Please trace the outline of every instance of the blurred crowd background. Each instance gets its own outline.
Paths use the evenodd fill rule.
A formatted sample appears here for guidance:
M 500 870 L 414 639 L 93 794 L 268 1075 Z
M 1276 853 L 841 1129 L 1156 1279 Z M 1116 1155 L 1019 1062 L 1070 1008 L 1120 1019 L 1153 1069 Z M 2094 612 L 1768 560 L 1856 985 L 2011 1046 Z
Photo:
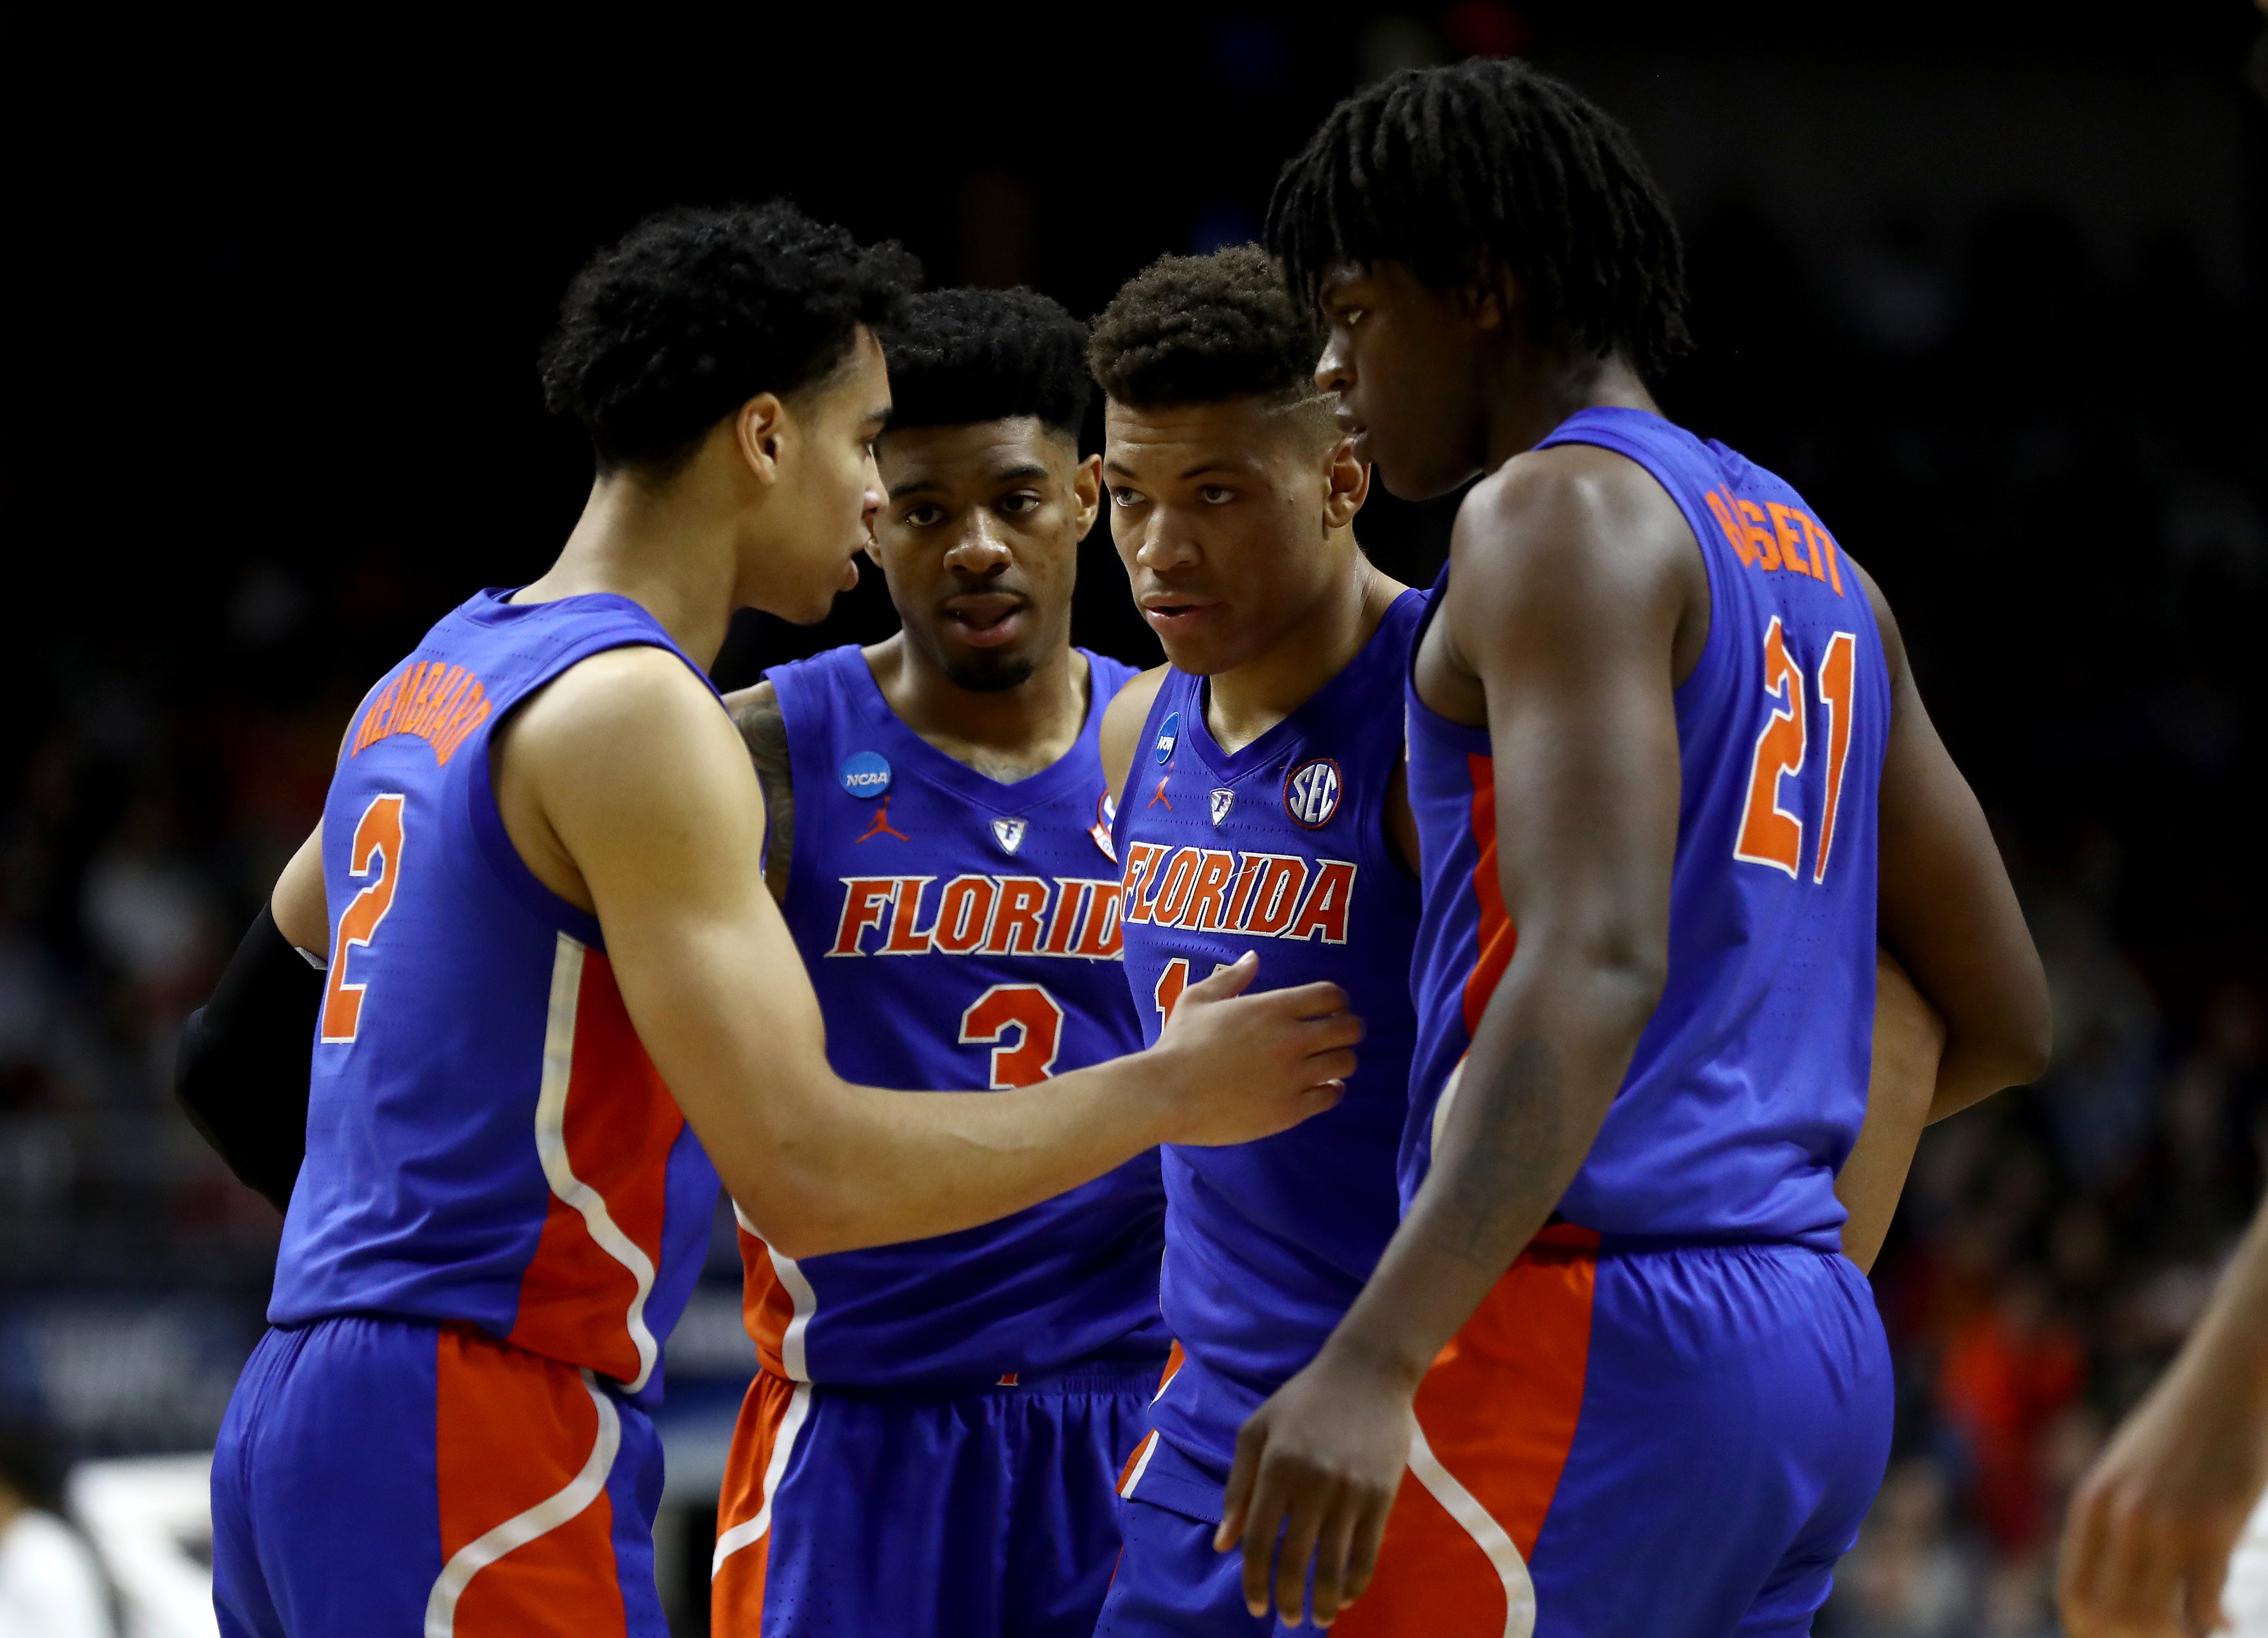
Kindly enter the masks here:
M 786 193 L 871 236 L 903 237 L 940 283 L 1034 284 L 1089 314 L 1149 257 L 1250 238 L 1276 168 L 1338 95 L 1366 77 L 1468 52 L 1524 54 L 1571 78 L 1633 128 L 1687 228 L 1698 352 L 1662 386 L 1671 413 L 1781 472 L 1811 499 L 1896 606 L 1929 708 L 1994 820 L 2047 964 L 2058 1012 L 2054 1070 L 1928 1133 L 1875 1285 L 1900 1367 L 1899 1438 L 1888 1483 L 1821 1630 L 1858 1638 L 2052 1633 L 2046 1577 L 2068 1487 L 2183 1337 L 2261 1190 L 2268 1137 L 2268 970 L 2262 947 L 2263 616 L 2268 614 L 2268 115 L 2246 78 L 2261 19 L 2239 0 L 2151 9 L 2104 28 L 2072 11 L 1944 6 L 1852 19 L 1468 0 L 1444 9 L 1164 7 L 1115 23 L 1011 9 L 849 37 L 641 36 L 603 61 L 455 37 L 304 42 L 307 72 L 274 77 L 219 24 L 123 59 L 65 40 L 19 41 L 0 491 L 10 615 L 0 652 L 0 1493 L 49 1494 L 70 1462 L 207 1450 L 267 1295 L 278 1220 L 202 1148 L 166 1091 L 175 1037 L 319 808 L 338 736 L 358 695 L 449 605 L 539 572 L 580 503 L 588 459 L 537 406 L 532 359 L 559 288 L 590 248 L 661 204 Z M 673 1523 L 663 1569 L 689 1631 L 703 1599 L 703 1489 L 748 1368 L 728 1234 L 673 1354 Z M 822 629 L 744 617 L 718 669 L 733 687 L 776 660 L 889 629 L 873 572 Z M 1145 663 L 1155 657 L 1101 532 L 1086 546 L 1079 639 Z M 1360 530 L 1391 572 L 1430 579 L 1453 508 L 1377 501 Z

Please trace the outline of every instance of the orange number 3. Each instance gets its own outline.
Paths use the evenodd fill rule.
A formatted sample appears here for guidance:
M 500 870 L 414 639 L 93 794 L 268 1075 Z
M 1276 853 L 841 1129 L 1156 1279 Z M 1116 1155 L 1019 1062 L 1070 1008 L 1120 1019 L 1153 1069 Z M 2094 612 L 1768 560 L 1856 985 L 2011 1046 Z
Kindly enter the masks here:
M 1058 1053 L 1064 1012 L 1045 988 L 1031 985 L 996 985 L 983 993 L 962 1015 L 959 1039 L 962 1044 L 992 1045 L 990 1085 L 994 1089 L 1008 1089 L 1034 1085 L 1049 1076 Z M 1012 1028 L 1019 1033 L 1012 1044 L 998 1044 Z
M 1734 850 L 1735 859 L 1782 870 L 1793 880 L 1800 879 L 1803 821 L 1781 805 L 1781 781 L 1800 775 L 1807 760 L 1808 705 L 1804 673 L 1788 650 L 1782 621 L 1775 616 L 1764 636 L 1764 686 L 1774 706 L 1758 734 L 1745 799 L 1743 823 Z M 1836 831 L 1852 731 L 1856 641 L 1853 633 L 1840 631 L 1833 634 L 1815 675 L 1818 697 L 1827 714 L 1825 789 L 1813 877 L 1815 884 L 1823 882 Z
M 320 1037 L 325 1044 L 351 1043 L 357 1037 L 365 985 L 347 978 L 348 958 L 353 946 L 368 946 L 390 909 L 395 895 L 403 842 L 403 795 L 383 793 L 372 800 L 355 827 L 348 860 L 350 874 L 360 878 L 376 870 L 376 877 L 355 896 L 339 919 L 328 974 Z

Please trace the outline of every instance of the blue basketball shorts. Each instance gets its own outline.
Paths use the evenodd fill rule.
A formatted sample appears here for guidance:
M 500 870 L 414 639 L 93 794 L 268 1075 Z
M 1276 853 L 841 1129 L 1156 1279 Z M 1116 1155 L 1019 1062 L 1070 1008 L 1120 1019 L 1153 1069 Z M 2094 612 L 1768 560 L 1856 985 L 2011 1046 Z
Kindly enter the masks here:
M 661 1448 L 646 1416 L 593 1374 L 500 1342 L 476 1329 L 355 1315 L 266 1333 L 243 1371 L 222 1426 L 212 1472 L 215 1602 L 223 1638 L 667 1638 L 654 1580 L 651 1528 L 661 1487 Z
M 924 1638 L 1089 1638 L 1120 1548 L 1113 1486 L 1126 1453 L 1143 1437 L 1156 1370 L 1064 1374 L 968 1391 L 836 1388 L 759 1374 L 744 1402 L 723 1487 L 712 1583 L 712 1631 L 721 1638 L 810 1638 L 821 1634 Z
M 1887 1345 L 1866 1279 L 1843 1257 L 1786 1243 L 1600 1252 L 1594 1235 L 1559 1224 L 1518 1260 L 1430 1370 L 1415 1399 L 1419 1430 L 1370 1588 L 1334 1623 L 1334 1638 L 1496 1638 L 1529 1629 L 1541 1638 L 1791 1638 L 1808 1633 L 1880 1484 L 1891 1437 L 1892 1383 Z M 1211 1552 L 1221 1480 L 1160 1443 L 1123 1502 L 1123 1555 L 1096 1638 L 1266 1638 L 1283 1628 L 1243 1609 L 1241 1556 Z

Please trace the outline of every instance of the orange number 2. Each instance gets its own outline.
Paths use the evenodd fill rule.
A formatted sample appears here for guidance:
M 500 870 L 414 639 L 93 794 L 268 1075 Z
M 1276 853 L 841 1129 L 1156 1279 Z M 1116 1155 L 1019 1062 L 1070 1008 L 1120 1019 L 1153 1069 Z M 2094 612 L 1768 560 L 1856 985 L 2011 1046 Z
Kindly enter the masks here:
M 320 1023 L 320 1039 L 327 1044 L 351 1043 L 357 1037 L 365 985 L 347 978 L 348 956 L 355 946 L 368 946 L 390 909 L 395 895 L 403 843 L 403 795 L 384 793 L 372 799 L 357 822 L 351 841 L 348 862 L 351 876 L 377 875 L 347 906 L 339 918 L 328 976 Z
M 1034 1085 L 1049 1076 L 1058 1053 L 1064 1012 L 1045 988 L 1032 985 L 996 985 L 983 993 L 964 1013 L 958 1038 L 962 1044 L 991 1045 L 990 1086 L 994 1089 L 1007 1089 Z M 998 1044 L 1012 1028 L 1018 1034 L 1012 1044 Z
M 1806 752 L 1806 697 L 1802 674 L 1787 654 L 1782 621 L 1775 616 L 1764 637 L 1764 690 L 1778 701 L 1758 735 L 1744 807 L 1745 819 L 1734 852 L 1736 859 L 1782 869 L 1793 880 L 1799 873 L 1802 824 L 1800 817 L 1779 806 L 1781 779 L 1800 773 Z

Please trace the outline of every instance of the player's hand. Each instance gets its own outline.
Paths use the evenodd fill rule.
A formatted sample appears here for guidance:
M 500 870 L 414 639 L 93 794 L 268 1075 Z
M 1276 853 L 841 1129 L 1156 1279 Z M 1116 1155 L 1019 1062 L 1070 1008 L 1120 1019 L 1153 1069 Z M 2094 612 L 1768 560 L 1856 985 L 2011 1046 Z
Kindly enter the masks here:
M 1309 1561 L 1314 1562 L 1311 1620 L 1325 1628 L 1368 1586 L 1415 1434 L 1414 1382 L 1333 1354 L 1326 1350 L 1268 1400 L 1241 1428 L 1214 1546 L 1221 1553 L 1242 1546 L 1244 1600 L 1255 1618 L 1265 1618 L 1270 1601 L 1270 1558 L 1275 1558 L 1272 1597 L 1284 1625 L 1300 1626 Z
M 2066 1529 L 2057 1590 L 2065 1630 L 2070 1638 L 2163 1638 L 2210 1633 L 2224 1627 L 2220 1600 L 2231 1553 L 2268 1478 L 2268 1444 L 2244 1408 L 2253 1396 L 2213 1382 L 2194 1360 L 2179 1361 L 2121 1428 L 2075 1493 Z
M 1353 1047 L 1364 1033 L 1361 1020 L 1347 1010 L 1347 997 L 1338 986 L 1326 982 L 1244 996 L 1258 970 L 1258 957 L 1249 951 L 1234 963 L 1182 990 L 1151 1055 L 1156 1085 L 1170 1101 L 1167 1142 L 1206 1146 L 1241 1143 L 1274 1134 L 1335 1105 L 1356 1065 Z

